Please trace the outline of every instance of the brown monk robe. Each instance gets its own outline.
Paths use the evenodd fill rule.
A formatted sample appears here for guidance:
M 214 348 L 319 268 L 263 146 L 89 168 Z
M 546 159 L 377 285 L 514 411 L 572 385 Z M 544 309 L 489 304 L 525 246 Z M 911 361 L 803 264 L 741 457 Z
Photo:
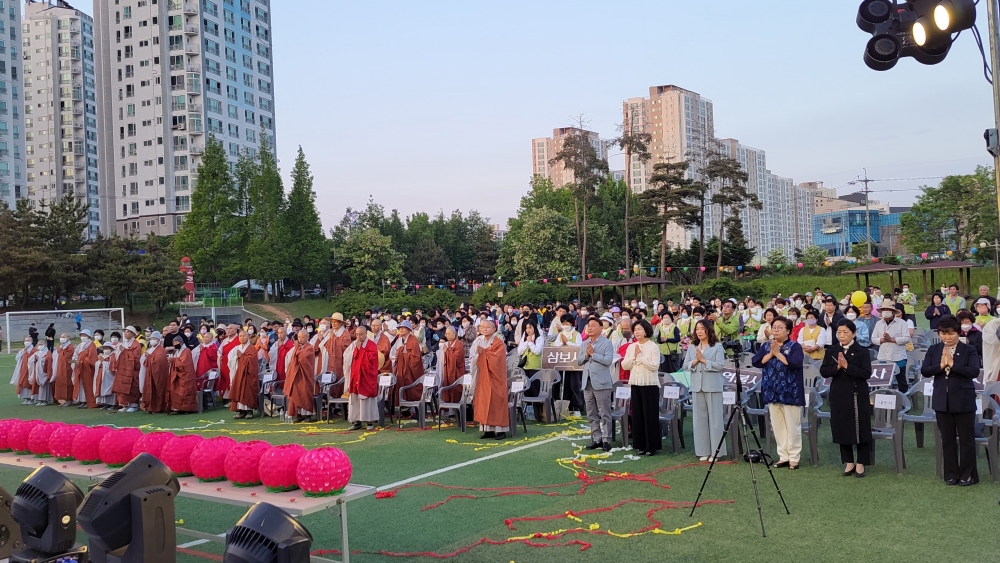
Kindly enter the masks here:
M 232 376 L 230 394 L 230 410 L 239 413 L 234 417 L 238 419 L 252 418 L 253 412 L 258 406 L 259 378 L 259 366 L 257 358 L 256 347 L 249 344 L 249 334 L 242 329 L 239 333 L 239 344 L 231 351 L 228 360 Z
M 501 338 L 497 335 L 494 323 L 488 319 L 480 322 L 480 335 L 473 344 L 471 361 L 473 373 L 474 400 L 473 398 L 474 420 L 480 424 L 481 439 L 492 438 L 500 440 L 505 439 L 509 424 L 506 357 L 506 348 Z
M 349 380 L 349 374 L 344 374 L 344 353 L 353 341 L 353 336 L 352 331 L 346 328 L 343 321 L 343 316 L 339 313 L 335 313 L 332 318 L 332 327 L 330 341 L 328 370 L 336 374 L 339 378 L 344 377 Z M 329 390 L 329 397 L 347 396 L 348 389 L 342 384 L 333 386 Z
M 181 340 L 174 340 L 175 352 L 169 360 L 168 393 L 168 402 L 169 414 L 180 413 L 194 413 L 198 411 L 197 400 L 197 386 L 194 362 L 191 350 L 185 346 Z
M 423 359 L 420 344 L 415 336 L 411 335 L 412 325 L 409 321 L 403 321 L 399 328 L 399 336 L 390 354 L 394 362 L 395 372 L 397 379 L 397 389 L 410 385 L 424 375 Z M 404 391 L 404 399 L 408 401 L 415 401 L 420 400 L 422 393 L 422 388 L 418 386 Z
M 96 398 L 94 392 L 94 377 L 96 364 L 98 357 L 98 353 L 96 345 L 88 339 L 86 344 L 82 342 L 76 349 L 75 381 L 73 395 L 74 401 L 79 401 L 82 395 L 85 402 L 86 408 L 97 408 Z
M 56 357 L 55 364 L 55 378 L 53 388 L 53 395 L 56 402 L 63 405 L 69 405 L 74 401 L 73 388 L 73 369 L 72 360 L 75 349 L 68 339 L 68 335 L 62 334 L 60 337 L 60 342 L 54 351 Z
M 140 395 L 138 374 L 140 366 L 141 345 L 136 339 L 137 333 L 127 328 L 124 332 L 125 339 L 120 345 L 112 361 L 112 369 L 115 374 L 112 392 L 116 395 L 117 403 L 124 410 L 137 407 Z
M 297 422 L 301 422 L 310 417 L 314 414 L 315 404 L 314 398 L 317 393 L 315 378 L 315 353 L 312 345 L 310 345 L 307 331 L 301 329 L 297 334 L 297 342 L 294 348 L 287 354 L 286 359 L 288 363 L 285 382 L 283 390 L 286 397 L 286 416 L 295 417 Z
M 449 327 L 446 332 L 446 342 L 443 357 L 442 380 L 441 387 L 443 388 L 452 384 L 465 374 L 465 347 L 463 342 L 457 338 L 457 334 L 453 328 Z M 441 398 L 442 402 L 456 403 L 460 401 L 463 390 L 460 386 L 443 392 Z
M 30 340 L 25 340 L 26 344 L 23 350 L 18 352 L 15 367 L 15 372 L 17 375 L 17 393 L 19 397 L 25 400 L 25 404 L 32 401 L 31 381 L 29 377 L 29 359 L 35 352 L 34 346 Z
M 378 373 L 387 373 L 392 371 L 392 362 L 390 357 L 391 345 L 391 340 L 386 332 L 380 330 L 376 330 L 376 322 L 380 328 L 382 322 L 377 320 L 372 322 L 372 327 L 375 332 L 373 339 L 380 355 L 380 364 L 378 368 Z
M 154 332 L 147 345 L 147 352 L 145 358 L 145 376 L 142 394 L 142 408 L 148 413 L 163 413 L 168 412 L 168 396 L 169 368 L 160 333 Z

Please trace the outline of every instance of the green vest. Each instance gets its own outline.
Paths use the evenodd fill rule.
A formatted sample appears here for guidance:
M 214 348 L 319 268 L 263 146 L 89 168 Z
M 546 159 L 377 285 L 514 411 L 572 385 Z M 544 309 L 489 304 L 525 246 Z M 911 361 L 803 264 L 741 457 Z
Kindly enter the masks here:
M 661 322 L 656 329 L 659 333 L 662 339 L 673 338 L 675 334 L 674 328 L 678 328 L 677 325 L 672 324 L 668 327 Z M 665 342 L 657 344 L 661 354 L 665 355 L 669 355 L 677 352 L 679 348 L 679 342 L 674 343 Z

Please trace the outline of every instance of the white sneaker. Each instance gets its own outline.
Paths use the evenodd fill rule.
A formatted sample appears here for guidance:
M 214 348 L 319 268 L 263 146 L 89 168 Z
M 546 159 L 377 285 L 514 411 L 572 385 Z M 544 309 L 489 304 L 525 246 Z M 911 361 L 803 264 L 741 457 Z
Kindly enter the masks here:
M 34 406 L 47 406 L 47 403 L 42 401 L 37 401 Z
M 126 410 L 123 412 L 130 413 L 134 413 L 138 411 L 139 410 L 135 407 L 131 407 Z
M 709 460 L 709 456 L 701 456 L 700 458 L 699 456 L 699 461 L 703 461 L 702 462 Z

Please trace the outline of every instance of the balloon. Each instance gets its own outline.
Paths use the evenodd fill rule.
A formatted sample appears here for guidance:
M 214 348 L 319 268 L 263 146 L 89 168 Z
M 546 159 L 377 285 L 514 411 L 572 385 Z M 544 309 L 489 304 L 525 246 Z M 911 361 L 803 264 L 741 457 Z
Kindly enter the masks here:
M 863 291 L 857 290 L 859 291 L 854 291 L 851 295 L 851 303 L 860 309 L 862 305 L 866 303 L 868 299 L 867 294 Z
M 977 252 L 977 248 L 973 247 L 969 250 L 971 250 L 971 253 L 975 254 Z
M 760 265 L 756 265 L 755 268 L 756 270 L 760 270 Z
M 825 261 L 824 264 L 824 266 L 830 266 L 830 262 L 829 261 Z
M 848 263 L 853 265 L 855 262 L 855 260 L 854 259 L 850 259 Z
M 672 268 L 671 267 L 667 267 L 666 270 L 668 273 L 671 272 Z
M 737 270 L 740 271 L 744 270 L 742 265 L 741 266 L 737 266 Z

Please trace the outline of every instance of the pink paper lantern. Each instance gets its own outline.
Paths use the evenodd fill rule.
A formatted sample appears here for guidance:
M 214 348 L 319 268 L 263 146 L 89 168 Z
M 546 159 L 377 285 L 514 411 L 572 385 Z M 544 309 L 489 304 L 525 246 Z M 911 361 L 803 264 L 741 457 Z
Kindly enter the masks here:
M 261 457 L 273 447 L 265 441 L 255 440 L 236 444 L 229 451 L 224 462 L 226 478 L 236 486 L 247 487 L 260 485 L 259 466 Z
M 18 419 L 6 419 L 1 421 L 0 422 L 0 452 L 5 452 L 10 451 L 9 438 L 12 428 L 22 420 Z
M 177 436 L 170 432 L 160 431 L 145 434 L 136 441 L 132 450 L 132 458 L 136 457 L 141 453 L 148 453 L 159 459 L 164 445 Z
M 49 446 L 49 442 L 52 435 L 57 429 L 66 426 L 65 423 L 58 422 L 38 425 L 34 427 L 29 434 L 28 445 L 29 450 L 38 457 L 49 457 L 51 454 Z
M 190 459 L 193 451 L 204 439 L 201 435 L 190 434 L 175 437 L 162 446 L 160 458 L 176 476 L 180 477 L 191 475 Z
M 238 443 L 233 439 L 227 436 L 220 436 L 204 440 L 194 448 L 190 457 L 191 473 L 202 481 L 218 481 L 225 480 L 225 460 L 229 451 Z
M 30 453 L 29 442 L 29 436 L 31 431 L 37 426 L 46 423 L 41 420 L 31 420 L 27 421 L 20 421 L 12 427 L 9 437 L 9 446 L 14 452 L 25 455 Z
M 287 444 L 274 447 L 266 452 L 261 458 L 258 468 L 260 480 L 267 487 L 269 492 L 283 492 L 298 488 L 296 471 L 300 459 L 307 451 L 304 447 L 298 444 Z
M 803 267 L 803 263 L 799 262 L 798 264 L 797 262 L 797 266 L 798 268 L 802 268 Z
M 87 428 L 79 432 L 73 440 L 72 451 L 72 456 L 78 461 L 83 464 L 93 464 L 100 463 L 101 459 L 100 452 L 100 444 L 105 435 L 112 431 L 111 427 L 103 426 L 96 426 Z
M 325 496 L 334 495 L 342 492 L 350 480 L 352 472 L 352 466 L 346 454 L 340 449 L 333 447 L 320 447 L 305 454 L 300 460 L 296 472 L 297 482 L 300 488 L 309 496 Z
M 128 427 L 113 430 L 104 436 L 101 441 L 99 446 L 100 460 L 110 467 L 119 467 L 124 465 L 133 459 L 132 453 L 135 443 L 143 436 L 143 432 L 137 428 Z
M 73 442 L 78 434 L 87 428 L 84 424 L 70 424 L 57 428 L 51 435 L 49 441 L 49 451 L 53 457 L 60 461 L 69 461 L 74 459 L 72 453 Z
M 706 272 L 706 268 L 707 267 L 704 266 L 700 267 L 700 271 L 704 272 L 705 270 Z
M 922 253 L 921 256 L 922 259 L 927 259 L 928 255 L 928 253 Z

